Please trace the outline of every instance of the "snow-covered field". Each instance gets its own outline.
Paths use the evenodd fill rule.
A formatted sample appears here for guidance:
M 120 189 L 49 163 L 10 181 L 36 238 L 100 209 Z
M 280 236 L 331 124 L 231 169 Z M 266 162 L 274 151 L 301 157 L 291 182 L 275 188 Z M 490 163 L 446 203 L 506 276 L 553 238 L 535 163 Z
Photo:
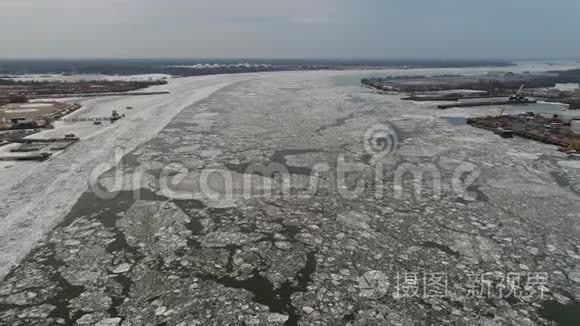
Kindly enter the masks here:
M 42 75 L 33 74 L 29 75 L 10 75 L 5 77 L 5 79 L 11 79 L 17 81 L 27 82 L 34 81 L 44 81 L 48 82 L 53 81 L 67 82 L 90 81 L 145 81 L 165 79 L 170 79 L 172 76 L 165 74 L 154 74 L 132 75 L 112 75 L 90 74 L 67 75 L 59 74 L 46 74 Z

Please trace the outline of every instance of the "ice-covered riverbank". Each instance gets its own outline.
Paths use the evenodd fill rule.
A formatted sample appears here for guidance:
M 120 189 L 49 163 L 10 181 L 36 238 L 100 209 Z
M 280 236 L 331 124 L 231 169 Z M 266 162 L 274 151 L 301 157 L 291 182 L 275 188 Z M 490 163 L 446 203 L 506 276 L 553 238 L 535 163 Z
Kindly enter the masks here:
M 81 194 L 87 189 L 89 173 L 99 164 L 106 163 L 113 165 L 123 157 L 113 155 L 115 148 L 122 148 L 127 152 L 132 150 L 155 135 L 182 109 L 203 99 L 222 88 L 248 76 L 213 76 L 209 77 L 175 79 L 168 85 L 153 87 L 151 91 L 168 90 L 172 94 L 140 97 L 127 97 L 99 98 L 79 101 L 84 107 L 70 116 L 79 118 L 110 115 L 112 110 L 118 110 L 127 114 L 125 118 L 114 124 L 106 123 L 98 127 L 89 122 L 73 123 L 57 122 L 55 129 L 43 131 L 33 137 L 39 138 L 62 137 L 70 132 L 83 139 L 66 151 L 46 162 L 3 162 L 0 174 L 0 245 L 0 278 L 4 276 L 14 264 L 20 260 L 42 236 L 54 226 L 70 208 Z M 126 106 L 133 106 L 133 110 L 124 112 Z

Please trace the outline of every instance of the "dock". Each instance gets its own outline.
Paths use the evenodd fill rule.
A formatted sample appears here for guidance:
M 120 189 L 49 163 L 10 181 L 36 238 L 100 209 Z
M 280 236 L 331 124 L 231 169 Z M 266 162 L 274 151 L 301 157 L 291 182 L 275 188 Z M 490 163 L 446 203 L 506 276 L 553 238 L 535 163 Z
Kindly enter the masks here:
M 577 148 L 580 144 L 580 135 L 573 132 L 570 127 L 570 123 L 562 121 L 556 116 L 549 118 L 536 114 L 529 113 L 512 116 L 507 116 L 472 118 L 467 119 L 467 124 L 479 128 L 491 131 L 503 137 L 508 137 L 512 135 L 541 142 L 548 144 L 556 145 L 562 148 Z
M 37 161 L 41 162 L 46 160 L 52 156 L 52 153 L 40 153 L 38 154 L 29 155 L 23 156 L 2 156 L 0 157 L 0 161 Z
M 25 138 L 11 140 L 15 143 L 19 144 L 19 146 L 8 151 L 13 154 L 4 156 L 0 156 L 0 161 L 44 161 L 53 156 L 52 152 L 64 151 L 80 140 L 78 137 L 65 137 L 63 138 L 30 139 L 23 139 Z M 18 154 L 26 154 L 24 155 L 16 155 Z
M 31 139 L 27 138 L 15 139 L 11 142 L 27 144 L 40 143 L 45 143 L 66 142 L 75 142 L 81 139 L 77 137 L 67 137 L 63 138 L 49 138 Z
M 413 95 L 406 97 L 402 98 L 402 100 L 419 101 L 419 102 L 424 101 L 456 101 L 470 99 L 476 99 L 497 98 L 501 96 L 496 95 L 484 95 L 462 96 L 457 96 L 435 95 L 431 95 L 421 96 Z
M 451 104 L 446 104 L 438 105 L 438 108 L 443 110 L 451 108 L 470 107 L 485 106 L 508 105 L 517 105 L 530 104 L 537 103 L 537 100 L 515 101 L 505 100 L 507 101 L 491 101 L 469 102 L 463 102 Z

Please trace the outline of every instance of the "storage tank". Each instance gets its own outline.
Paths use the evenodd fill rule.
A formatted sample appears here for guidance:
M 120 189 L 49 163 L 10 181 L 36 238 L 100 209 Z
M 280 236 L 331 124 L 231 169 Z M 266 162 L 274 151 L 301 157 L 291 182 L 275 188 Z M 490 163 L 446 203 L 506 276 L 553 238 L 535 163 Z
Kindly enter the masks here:
M 571 123 L 570 128 L 572 132 L 578 135 L 580 135 L 580 120 L 571 120 Z

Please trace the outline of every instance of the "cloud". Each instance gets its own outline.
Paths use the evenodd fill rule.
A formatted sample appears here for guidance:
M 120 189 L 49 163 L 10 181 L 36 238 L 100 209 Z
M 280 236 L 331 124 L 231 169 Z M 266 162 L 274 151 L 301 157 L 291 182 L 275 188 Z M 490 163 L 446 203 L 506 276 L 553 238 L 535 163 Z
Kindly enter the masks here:
M 270 57 L 445 57 L 527 57 L 533 49 L 534 56 L 580 57 L 580 44 L 570 41 L 577 38 L 575 31 L 580 30 L 580 2 L 569 0 L 549 2 L 536 0 L 488 1 L 462 0 L 407 0 L 202 0 L 0 0 L 0 43 L 5 57 L 42 57 L 46 56 L 67 57 Z

